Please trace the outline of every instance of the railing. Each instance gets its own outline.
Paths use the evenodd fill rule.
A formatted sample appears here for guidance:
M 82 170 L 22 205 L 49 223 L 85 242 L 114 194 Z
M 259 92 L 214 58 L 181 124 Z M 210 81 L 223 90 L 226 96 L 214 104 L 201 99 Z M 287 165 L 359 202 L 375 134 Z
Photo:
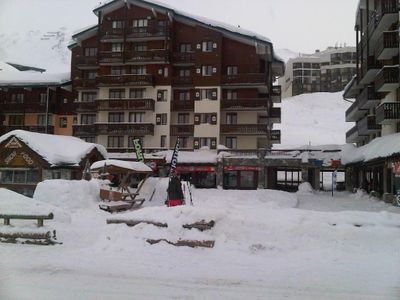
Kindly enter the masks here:
M 391 48 L 395 48 L 398 49 L 399 47 L 399 32 L 398 30 L 396 31 L 387 31 L 383 32 L 376 44 L 377 44 L 376 53 L 376 57 L 379 57 L 385 49 Z
M 188 63 L 194 63 L 195 61 L 195 53 L 193 52 L 176 52 L 174 53 L 173 54 L 173 62 L 176 63 L 183 63 L 181 64 Z
M 149 26 L 145 27 L 132 27 L 127 29 L 127 38 L 150 38 L 161 37 L 165 37 L 169 35 L 169 27 L 166 25 L 158 25 L 155 23 L 150 22 Z
M 153 76 L 151 75 L 141 75 L 131 74 L 127 74 L 125 75 L 105 75 L 97 77 L 97 83 L 103 85 L 133 85 L 140 86 L 149 85 L 153 85 Z
M 379 106 L 376 109 L 376 123 L 380 124 L 385 123 L 389 123 L 392 121 L 396 121 L 400 119 L 400 102 L 390 102 L 386 103 L 383 103 Z
M 96 111 L 97 109 L 97 102 L 95 101 L 82 101 L 80 102 L 76 102 L 77 107 L 77 111 Z
M 95 135 L 96 135 L 97 132 L 95 124 L 92 124 L 88 125 L 73 125 L 73 135 L 76 136 Z
M 399 66 L 386 66 L 381 69 L 379 73 L 377 74 L 375 83 L 376 87 L 377 92 L 378 91 L 386 84 L 397 84 L 397 88 L 399 85 Z
M 355 126 L 350 129 L 350 130 L 346 132 L 346 139 L 348 139 L 354 135 L 355 134 L 359 135 L 358 134 L 358 127 L 356 124 Z
M 194 110 L 194 100 L 173 100 L 171 104 L 171 109 L 174 111 Z
M 194 134 L 194 125 L 182 124 L 178 124 L 180 125 L 171 125 L 170 128 L 170 135 L 173 136 L 193 136 Z
M 46 103 L 34 102 L 30 102 L 32 103 L 1 103 L 0 106 L 0 111 L 4 112 L 5 113 L 24 113 L 22 112 L 29 113 L 46 113 Z M 55 104 L 53 103 L 49 103 L 49 112 L 53 112 L 55 109 Z
M 368 27 L 370 37 L 372 35 L 382 19 L 387 14 L 397 14 L 399 9 L 399 5 L 398 0 L 381 0 L 376 2 L 377 6 L 376 11 L 371 14 Z
M 155 101 L 152 99 L 99 99 L 98 98 L 97 103 L 98 110 L 130 110 L 134 109 L 145 110 L 149 110 L 154 111 L 155 107 Z
M 82 78 L 80 79 L 74 79 L 73 81 L 73 85 L 77 88 L 96 88 L 97 86 L 96 79 L 90 79 Z
M 23 130 L 32 132 L 45 133 L 46 133 L 46 127 L 47 127 L 47 133 L 52 134 L 54 133 L 54 126 L 50 125 L 46 126 L 45 125 L 7 125 L 3 126 L 4 133 L 7 132 L 14 130 Z
M 98 65 L 97 64 L 97 56 L 79 56 L 75 58 L 75 62 L 77 66 Z
M 371 131 L 378 131 L 381 129 L 381 125 L 380 124 L 376 124 L 376 120 L 375 116 L 371 115 L 369 116 L 367 116 L 360 120 L 357 124 L 358 131 L 360 135 L 362 134 L 366 134 Z
M 267 108 L 269 103 L 267 98 L 250 98 L 248 99 L 222 99 L 221 102 L 221 109 L 230 110 L 230 109 L 235 110 L 261 110 L 259 109 L 266 110 Z
M 363 89 L 363 90 L 356 99 L 356 103 L 358 103 L 358 107 L 361 108 L 362 108 L 366 105 L 368 101 L 379 101 L 379 99 L 375 91 L 374 86 L 369 86 Z
M 194 78 L 191 76 L 187 76 L 183 77 L 179 76 L 175 76 L 177 77 L 173 77 L 173 84 L 176 85 L 193 85 L 194 81 Z
M 375 57 L 376 56 L 369 56 L 368 58 L 363 60 L 362 65 L 362 77 L 364 77 L 369 70 L 373 70 L 374 69 L 376 70 L 381 68 L 382 67 L 382 63 L 381 62 L 376 60 Z
M 100 62 L 122 62 L 124 57 L 124 52 L 122 51 L 118 52 L 112 51 L 101 51 L 100 54 Z
M 123 38 L 124 34 L 124 28 L 103 28 L 100 32 L 101 39 L 119 39 Z
M 134 51 L 126 52 L 125 56 L 127 61 L 136 62 L 165 62 L 169 60 L 169 54 L 168 50 L 160 49 L 162 50 L 156 50 L 138 51 Z
M 97 129 L 97 134 L 103 135 L 114 134 L 122 134 L 143 135 L 154 135 L 154 124 L 146 123 L 134 123 L 136 124 L 130 123 L 99 123 L 95 125 Z
M 263 73 L 243 73 L 245 74 L 227 75 L 223 75 L 222 78 L 222 83 L 225 84 L 266 84 L 267 82 L 267 75 Z
M 281 101 L 281 86 L 273 86 L 272 89 L 271 97 L 273 102 L 277 102 L 280 103 Z
M 221 124 L 221 133 L 224 134 L 248 135 L 267 135 L 269 131 L 268 126 L 267 124 Z
M 359 104 L 356 100 L 355 102 L 353 102 L 351 106 L 347 109 L 345 113 L 346 117 L 352 112 L 358 110 Z

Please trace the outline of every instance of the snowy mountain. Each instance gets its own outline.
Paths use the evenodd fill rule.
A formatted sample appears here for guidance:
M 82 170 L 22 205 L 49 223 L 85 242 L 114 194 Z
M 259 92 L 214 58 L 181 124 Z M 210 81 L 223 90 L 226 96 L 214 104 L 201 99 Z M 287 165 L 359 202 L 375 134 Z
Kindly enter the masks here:
M 281 107 L 282 119 L 281 124 L 275 125 L 275 128 L 281 130 L 281 144 L 274 147 L 276 148 L 285 148 L 306 145 L 341 144 L 345 144 L 346 137 L 346 133 L 354 124 L 349 122 L 345 122 L 345 111 L 352 104 L 343 100 L 342 92 L 336 93 L 321 93 L 305 94 L 282 99 Z

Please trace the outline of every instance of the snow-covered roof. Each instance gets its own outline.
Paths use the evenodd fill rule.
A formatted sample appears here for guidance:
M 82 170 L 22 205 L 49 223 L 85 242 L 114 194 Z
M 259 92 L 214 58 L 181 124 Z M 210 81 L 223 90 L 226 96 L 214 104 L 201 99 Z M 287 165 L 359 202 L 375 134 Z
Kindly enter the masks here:
M 366 162 L 381 158 L 389 157 L 395 154 L 400 154 L 400 133 L 397 133 L 374 139 L 366 145 L 357 148 L 354 146 L 346 149 L 343 154 L 343 158 L 342 162 L 345 164 L 348 164 L 360 162 Z
M 107 150 L 101 145 L 86 142 L 76 137 L 47 134 L 38 133 L 21 130 L 15 130 L 0 136 L 0 143 L 1 143 L 11 137 L 14 136 L 24 143 L 39 155 L 53 167 L 58 166 L 78 166 L 82 161 L 92 150 L 97 149 L 105 159 L 107 156 Z
M 104 166 L 109 167 L 115 167 L 119 168 L 133 171 L 137 172 L 141 172 L 145 173 L 152 172 L 152 169 L 145 164 L 141 162 L 121 161 L 123 160 L 108 159 L 110 160 L 104 160 L 98 161 L 92 164 L 91 169 L 92 170 L 98 170 L 104 167 Z
M 207 163 L 216 164 L 218 155 L 217 156 L 217 151 L 213 150 L 205 149 L 199 149 L 201 150 L 189 151 L 179 151 L 178 158 L 178 164 L 201 163 Z M 153 154 L 154 156 L 165 157 L 166 162 L 169 164 L 172 158 L 173 150 L 168 150 L 166 151 L 161 151 Z
M 32 70 L 22 71 L 19 70 L 13 66 L 5 62 L 0 62 L 0 86 L 32 86 L 37 85 L 41 86 L 46 85 L 51 85 L 51 86 L 64 84 L 70 81 L 70 72 L 63 73 L 59 73 L 51 74 L 53 73 L 40 72 Z

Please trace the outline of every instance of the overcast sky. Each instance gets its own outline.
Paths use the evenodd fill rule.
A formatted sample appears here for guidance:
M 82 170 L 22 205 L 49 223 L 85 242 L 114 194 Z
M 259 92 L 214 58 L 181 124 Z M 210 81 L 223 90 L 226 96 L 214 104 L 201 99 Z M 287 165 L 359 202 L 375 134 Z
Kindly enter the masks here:
M 234 25 L 239 25 L 243 28 L 251 30 L 270 38 L 276 48 L 287 48 L 296 52 L 310 53 L 317 49 L 323 49 L 330 45 L 341 44 L 355 45 L 354 20 L 358 0 L 158 0 L 181 10 Z M 63 26 L 74 30 L 97 22 L 90 10 L 98 4 L 100 0 L 0 0 L 0 33 L 13 31 L 18 32 L 38 29 L 51 31 Z

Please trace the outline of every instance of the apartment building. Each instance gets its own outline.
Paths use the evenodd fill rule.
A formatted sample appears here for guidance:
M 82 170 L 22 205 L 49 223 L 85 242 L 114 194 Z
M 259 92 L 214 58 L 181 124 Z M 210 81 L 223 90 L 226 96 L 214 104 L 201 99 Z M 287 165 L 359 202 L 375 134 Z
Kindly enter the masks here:
M 145 150 L 173 148 L 178 136 L 181 142 L 181 148 L 191 150 L 207 146 L 215 150 L 219 144 L 234 149 L 247 149 L 270 148 L 272 144 L 280 143 L 280 131 L 272 129 L 274 123 L 280 122 L 281 110 L 272 104 L 281 102 L 280 87 L 271 85 L 275 78 L 283 75 L 284 63 L 274 55 L 273 45 L 269 39 L 235 27 L 192 16 L 150 1 L 134 0 L 115 0 L 100 6 L 93 11 L 99 19 L 96 25 L 89 27 L 73 36 L 74 43 L 69 46 L 72 53 L 71 76 L 73 87 L 77 94 L 77 123 L 74 127 L 73 134 L 87 141 L 102 144 L 111 152 L 133 152 L 133 139 L 139 138 Z
M 399 42 L 399 0 L 377 0 L 373 1 L 361 0 L 358 7 L 355 25 L 357 48 L 357 70 L 356 75 L 346 88 L 344 95 L 344 99 L 352 99 L 353 103 L 346 112 L 346 121 L 355 123 L 354 127 L 346 133 L 346 142 L 355 144 L 362 149 L 366 149 L 372 146 L 378 149 L 391 151 L 385 148 L 384 141 L 398 138 L 397 135 L 391 135 L 400 131 L 400 125 Z M 396 190 L 400 190 L 400 186 L 395 189 L 395 165 L 399 159 L 397 151 L 393 147 L 393 154 L 389 156 L 382 155 L 368 161 L 364 160 L 355 161 L 349 168 L 353 173 L 353 186 L 367 186 L 366 182 L 370 182 L 371 188 L 380 193 L 391 193 Z
M 47 74 L 45 70 L 32 67 L 0 62 L 0 135 L 16 129 L 21 129 L 33 132 L 48 133 L 63 135 L 72 135 L 72 128 L 75 117 L 75 109 L 71 90 L 72 86 L 68 74 Z
M 329 47 L 323 51 L 316 50 L 315 54 L 302 54 L 298 57 L 289 59 L 286 65 L 285 75 L 278 80 L 282 88 L 282 97 L 284 98 L 306 93 L 323 92 L 335 92 L 342 91 L 352 78 L 356 71 L 356 47 L 347 47 L 349 46 L 339 47 Z

